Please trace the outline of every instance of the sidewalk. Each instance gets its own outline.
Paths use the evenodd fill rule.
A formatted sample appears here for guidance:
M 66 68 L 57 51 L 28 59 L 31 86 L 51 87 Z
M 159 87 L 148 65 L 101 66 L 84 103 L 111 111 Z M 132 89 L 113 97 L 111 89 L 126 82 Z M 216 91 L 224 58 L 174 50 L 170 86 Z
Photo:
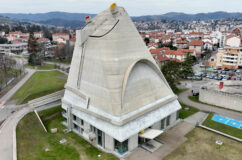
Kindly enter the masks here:
M 18 83 L 10 90 L 1 98 L 0 97 L 0 102 L 2 102 L 2 104 L 0 104 L 0 112 L 1 110 L 1 109 L 5 107 L 5 105 L 4 105 L 15 93 L 18 89 L 22 87 L 22 86 L 35 72 L 35 70 L 30 69 L 26 69 L 27 71 L 27 75 Z
M 164 143 L 159 149 L 152 153 L 148 152 L 141 148 L 137 148 L 137 150 L 130 154 L 125 160 L 161 160 L 183 143 L 188 139 L 185 137 L 183 137 L 195 127 L 194 125 L 186 122 L 180 122 L 175 126 L 167 131 L 157 138 L 158 139 L 162 142 Z
M 242 121 L 242 113 L 221 108 L 216 107 L 209 105 L 198 103 L 192 101 L 187 97 L 190 96 L 191 96 L 191 90 L 186 90 L 188 91 L 183 92 L 178 95 L 178 98 L 179 102 L 183 103 L 187 105 L 192 106 L 201 110 L 204 111 L 214 112 L 226 117 L 229 117 L 239 121 Z

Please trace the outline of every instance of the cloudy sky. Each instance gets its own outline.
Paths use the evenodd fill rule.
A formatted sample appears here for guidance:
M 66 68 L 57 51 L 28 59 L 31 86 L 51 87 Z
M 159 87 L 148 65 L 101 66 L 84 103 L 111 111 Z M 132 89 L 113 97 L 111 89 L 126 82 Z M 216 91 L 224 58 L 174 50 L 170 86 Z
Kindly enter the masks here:
M 242 12 L 242 0 L 115 0 L 117 1 L 109 0 L 1 0 L 0 11 L 2 13 L 41 13 L 53 11 L 60 11 L 82 13 L 97 13 L 109 7 L 109 5 L 116 1 L 117 5 L 125 7 L 129 14 L 133 16 L 148 15 L 159 14 L 163 14 L 169 12 L 180 12 L 191 13 L 210 12 L 219 11 L 238 12 Z

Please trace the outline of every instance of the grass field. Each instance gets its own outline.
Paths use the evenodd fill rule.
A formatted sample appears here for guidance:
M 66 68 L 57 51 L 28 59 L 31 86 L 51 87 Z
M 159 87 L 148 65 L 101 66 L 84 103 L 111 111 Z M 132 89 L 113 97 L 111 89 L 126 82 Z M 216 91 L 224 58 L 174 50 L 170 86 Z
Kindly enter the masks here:
M 52 59 L 47 61 L 53 62 L 66 64 L 70 64 L 71 63 L 71 59 L 62 59 L 64 60 L 56 59 Z
M 241 143 L 219 135 L 209 131 L 200 128 L 196 128 L 189 133 L 185 136 L 189 139 L 186 142 L 181 145 L 174 151 L 164 158 L 164 160 L 241 160 L 242 158 L 242 143 Z M 219 140 L 223 142 L 223 143 L 222 147 L 216 144 L 216 140 Z
M 187 90 L 187 88 L 181 88 L 177 90 L 174 92 L 174 93 L 178 95 L 179 94 Z
M 57 71 L 47 71 L 45 72 L 36 72 L 11 98 L 11 100 L 18 99 L 17 104 L 22 104 L 26 103 L 30 100 L 43 96 L 64 89 L 64 85 L 66 81 L 61 78 L 66 76 L 62 73 Z
M 238 138 L 242 139 L 242 130 L 240 129 L 236 129 L 238 128 L 233 127 L 220 123 L 216 122 L 212 120 L 213 115 L 214 114 L 210 113 L 206 120 L 203 123 L 203 125 L 208 127 L 219 131 L 230 135 Z
M 188 98 L 192 101 L 199 103 L 203 103 L 199 101 L 199 96 L 189 96 Z
M 58 132 L 53 134 L 48 132 L 49 133 L 45 133 L 37 118 L 34 113 L 29 113 L 20 121 L 17 127 L 17 148 L 18 160 L 119 160 L 114 155 L 103 152 L 94 147 L 77 135 L 71 132 L 69 133 L 64 133 L 62 130 L 66 128 L 60 123 L 65 119 L 60 115 L 49 120 L 45 120 L 44 123 L 48 131 L 52 128 L 58 128 Z M 48 116 L 50 116 L 62 110 L 60 106 L 58 107 L 39 112 L 40 117 L 43 119 Z M 68 141 L 64 144 L 60 144 L 59 141 L 64 138 Z M 44 148 L 49 148 L 51 151 L 46 152 Z M 102 157 L 98 157 L 99 154 Z
M 55 69 L 55 66 L 51 64 L 42 64 L 44 65 L 39 66 L 41 65 L 34 66 L 30 65 L 25 65 L 25 67 L 33 69 L 35 69 L 35 68 L 39 70 L 48 70 Z
M 182 108 L 179 112 L 179 118 L 184 119 L 198 112 L 199 110 L 199 109 L 189 106 L 188 106 L 184 104 L 180 103 L 182 107 Z M 189 108 L 189 110 L 185 110 L 185 108 Z

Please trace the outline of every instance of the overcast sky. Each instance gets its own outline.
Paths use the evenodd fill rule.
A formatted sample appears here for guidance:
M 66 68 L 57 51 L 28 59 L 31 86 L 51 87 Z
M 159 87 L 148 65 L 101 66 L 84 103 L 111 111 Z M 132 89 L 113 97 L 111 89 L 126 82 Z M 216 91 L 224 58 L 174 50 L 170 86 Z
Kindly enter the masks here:
M 219 11 L 238 12 L 242 12 L 242 0 L 115 0 L 117 1 L 109 0 L 1 0 L 0 9 L 0 13 L 41 13 L 53 11 L 60 11 L 82 13 L 98 13 L 103 10 L 108 8 L 114 1 L 117 5 L 125 7 L 125 8 L 131 16 L 149 15 L 158 14 L 163 14 L 169 12 L 180 12 L 191 13 L 210 12 Z

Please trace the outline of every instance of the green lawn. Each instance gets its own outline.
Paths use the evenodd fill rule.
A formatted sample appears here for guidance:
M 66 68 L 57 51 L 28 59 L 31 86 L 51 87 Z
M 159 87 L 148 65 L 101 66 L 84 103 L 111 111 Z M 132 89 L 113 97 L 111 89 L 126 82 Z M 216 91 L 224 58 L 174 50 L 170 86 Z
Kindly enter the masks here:
M 184 119 L 198 112 L 199 110 L 199 109 L 189 106 L 188 106 L 184 104 L 180 103 L 182 107 L 182 108 L 179 112 L 179 118 Z M 185 108 L 189 108 L 189 110 L 185 110 Z
M 53 93 L 60 90 L 64 89 L 64 84 L 67 82 L 60 77 L 64 77 L 66 76 L 62 73 L 58 71 L 47 71 L 45 72 L 36 72 L 11 98 L 11 100 L 18 99 L 17 104 L 22 104 L 26 103 L 30 100 Z
M 44 65 L 39 66 L 41 65 L 34 66 L 30 65 L 26 65 L 24 66 L 28 68 L 35 69 L 37 67 L 38 70 L 48 70 L 55 69 L 55 65 L 49 64 L 42 64 Z
M 174 151 L 164 158 L 164 160 L 241 160 L 242 158 L 242 143 L 238 142 L 226 137 L 217 134 L 206 130 L 201 128 L 195 128 L 185 136 L 188 140 L 174 150 Z M 219 140 L 223 142 L 223 145 L 218 145 L 215 143 L 218 139 Z
M 202 70 L 201 72 L 209 73 L 213 72 L 213 70 Z
M 96 159 L 105 160 L 119 160 L 114 155 L 102 152 L 90 144 L 79 136 L 71 132 L 69 133 L 64 133 L 62 130 L 66 128 L 60 123 L 65 119 L 60 115 L 48 120 L 44 120 L 44 124 L 45 124 L 48 131 L 52 128 L 58 128 L 58 132 L 53 134 L 48 132 L 49 133 L 45 133 L 37 118 L 33 112 L 26 115 L 19 123 L 17 127 L 17 152 L 18 160 L 81 160 L 98 160 Z M 57 112 L 59 112 L 63 109 L 59 105 L 58 107 L 39 112 L 43 120 L 46 116 L 50 116 Z M 64 138 L 68 141 L 64 144 L 60 144 L 59 141 Z M 49 147 L 50 151 L 46 152 L 45 148 Z M 97 157 L 100 153 L 101 157 Z
M 236 129 L 238 128 L 233 127 L 220 123 L 216 122 L 212 120 L 213 115 L 214 114 L 210 113 L 207 118 L 203 123 L 203 125 L 208 127 L 219 131 L 230 135 L 238 138 L 242 139 L 242 130 L 240 129 Z
M 199 103 L 203 103 L 199 101 L 199 96 L 189 96 L 188 98 L 192 101 Z
M 71 63 L 71 59 L 61 59 L 63 60 L 57 59 L 51 59 L 47 61 L 53 62 L 66 64 L 70 64 Z
M 187 90 L 187 88 L 181 88 L 177 90 L 174 92 L 174 93 L 178 95 L 179 94 Z

